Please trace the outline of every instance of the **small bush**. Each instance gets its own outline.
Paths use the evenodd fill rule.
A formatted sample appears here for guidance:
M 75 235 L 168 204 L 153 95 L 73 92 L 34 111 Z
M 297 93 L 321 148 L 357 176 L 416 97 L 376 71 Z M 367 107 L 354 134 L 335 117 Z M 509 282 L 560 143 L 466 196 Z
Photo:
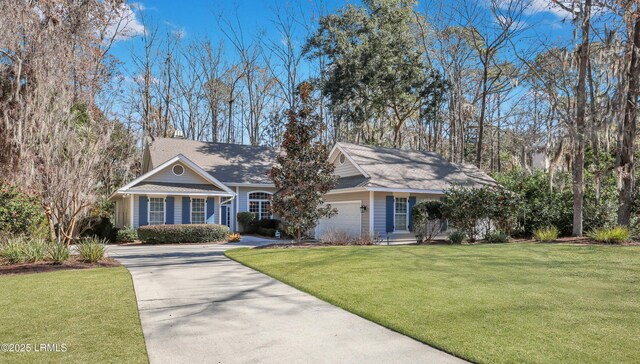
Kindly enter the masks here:
M 258 228 L 262 228 L 271 229 L 277 230 L 280 226 L 280 220 L 276 219 L 262 219 L 257 221 L 257 224 Z
M 229 234 L 229 229 L 226 225 L 210 224 L 183 224 L 181 225 L 149 225 L 141 227 L 137 231 L 139 239 L 144 243 L 190 243 L 205 242 L 226 241 Z
M 360 237 L 351 235 L 343 231 L 337 230 L 330 230 L 322 234 L 319 239 L 321 243 L 329 245 L 374 245 L 374 239 L 368 235 L 365 235 Z
M 256 232 L 260 235 L 270 237 L 275 237 L 275 235 L 276 229 L 270 228 L 263 228 L 259 227 Z
M 24 250 L 25 240 L 21 238 L 14 238 L 10 239 L 0 247 L 0 256 L 5 259 L 6 259 L 9 264 L 16 264 L 26 262 L 27 259 Z
M 487 243 L 494 244 L 505 243 L 509 242 L 510 238 L 511 237 L 507 234 L 501 231 L 495 231 L 488 233 L 485 237 L 485 242 Z
M 132 242 L 138 239 L 137 233 L 136 230 L 128 227 L 125 227 L 125 228 L 118 230 L 116 234 L 116 242 L 120 242 L 125 243 Z
M 48 258 L 55 263 L 59 264 L 69 259 L 70 255 L 69 249 L 63 244 L 55 243 L 51 243 L 48 247 Z
M 597 241 L 602 243 L 609 244 L 619 244 L 625 242 L 629 240 L 631 235 L 629 231 L 626 227 L 621 226 L 617 226 L 610 229 L 596 229 L 590 232 L 588 236 Z
M 456 230 L 452 232 L 448 236 L 450 244 L 460 244 L 466 239 L 466 235 L 463 231 L 459 230 Z
M 229 234 L 229 236 L 227 240 L 229 242 L 239 242 L 241 239 L 241 235 L 238 233 L 231 233 L 233 234 Z
M 91 216 L 83 219 L 78 223 L 81 228 L 81 237 L 96 237 L 108 240 L 110 242 L 115 242 L 117 238 L 117 234 L 118 230 L 114 227 L 111 221 L 108 217 L 102 216 Z
M 256 219 L 255 214 L 248 212 L 239 212 L 237 215 L 237 219 L 239 223 L 240 223 L 242 227 L 244 232 L 249 233 L 253 233 L 255 232 L 257 227 L 256 224 Z
M 558 237 L 559 231 L 557 227 L 553 226 L 549 226 L 549 227 L 540 228 L 535 230 L 534 233 L 534 238 L 539 241 L 542 242 L 546 242 L 546 243 L 555 241 Z
M 104 258 L 105 252 L 105 245 L 108 241 L 106 239 L 102 239 L 95 237 L 91 238 L 86 238 L 81 241 L 77 246 L 78 252 L 81 260 L 87 262 L 91 263 L 95 263 L 99 261 Z
M 14 235 L 25 234 L 30 234 L 33 229 L 37 229 L 41 227 L 44 220 L 44 215 L 38 199 L 25 193 L 18 187 L 0 179 L 0 232 L 3 232 Z
M 23 249 L 26 262 L 37 262 L 45 260 L 46 256 L 47 256 L 48 246 L 47 242 L 43 239 L 27 239 L 25 244 L 23 245 Z

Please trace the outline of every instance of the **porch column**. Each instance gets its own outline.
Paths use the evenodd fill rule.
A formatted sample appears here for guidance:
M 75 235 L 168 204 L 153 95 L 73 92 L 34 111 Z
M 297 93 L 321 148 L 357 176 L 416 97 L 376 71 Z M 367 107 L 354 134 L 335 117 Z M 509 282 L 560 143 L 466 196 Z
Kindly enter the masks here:
M 217 207 L 216 218 L 216 223 L 218 224 L 222 224 L 222 218 L 221 220 L 222 214 L 221 198 L 220 196 L 216 196 L 215 199 L 215 203 Z
M 233 219 L 234 225 L 234 231 L 237 232 L 239 231 L 237 219 L 237 215 L 239 211 L 239 203 L 240 195 L 239 186 L 236 186 L 236 195 L 234 203 L 234 208 L 233 215 L 230 217 Z
M 129 195 L 130 201 L 130 212 L 129 210 L 130 216 L 130 228 L 133 229 L 134 229 L 134 195 L 132 194 Z
M 371 237 L 375 236 L 374 221 L 374 191 L 369 191 L 369 232 Z

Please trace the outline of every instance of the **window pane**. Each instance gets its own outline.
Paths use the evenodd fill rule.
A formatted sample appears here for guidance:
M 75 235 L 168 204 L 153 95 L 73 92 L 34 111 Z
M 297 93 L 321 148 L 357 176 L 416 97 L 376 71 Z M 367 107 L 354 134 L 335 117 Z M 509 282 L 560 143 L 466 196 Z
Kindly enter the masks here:
M 164 224 L 165 221 L 164 216 L 164 198 L 149 198 L 149 225 L 155 225 Z
M 406 213 L 407 211 L 407 199 L 405 198 L 396 198 L 395 211 L 397 213 Z
M 205 213 L 205 199 L 191 199 L 192 206 L 191 222 L 194 224 L 206 224 Z
M 407 218 L 406 214 L 396 214 L 396 223 L 395 230 L 407 230 Z

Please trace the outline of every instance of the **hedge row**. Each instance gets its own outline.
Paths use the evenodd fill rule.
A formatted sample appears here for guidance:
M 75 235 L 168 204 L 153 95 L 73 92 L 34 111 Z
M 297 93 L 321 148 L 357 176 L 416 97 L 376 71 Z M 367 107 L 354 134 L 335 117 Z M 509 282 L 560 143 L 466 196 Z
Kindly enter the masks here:
M 226 225 L 210 224 L 179 224 L 175 225 L 150 225 L 140 227 L 137 232 L 139 240 L 145 243 L 188 243 L 205 242 L 222 241 L 226 240 L 229 234 L 229 229 Z

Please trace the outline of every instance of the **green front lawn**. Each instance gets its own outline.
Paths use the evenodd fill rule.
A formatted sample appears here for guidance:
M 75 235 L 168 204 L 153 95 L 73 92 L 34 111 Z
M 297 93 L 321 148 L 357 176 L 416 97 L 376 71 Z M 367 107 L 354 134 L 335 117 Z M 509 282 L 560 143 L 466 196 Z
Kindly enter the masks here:
M 348 247 L 297 249 L 239 249 L 227 251 L 227 256 L 340 307 L 460 357 L 477 362 L 505 363 L 528 362 L 544 363 L 635 362 L 640 356 L 640 247 L 581 246 L 537 244 L 374 247 Z
M 128 271 L 123 267 L 63 271 L 5 276 L 0 277 L 0 344 L 31 344 L 31 353 L 0 352 L 0 362 L 21 363 L 47 362 L 82 363 L 148 363 L 145 344 L 140 323 L 132 281 Z M 34 346 L 41 344 L 66 344 L 67 352 L 34 352 Z

